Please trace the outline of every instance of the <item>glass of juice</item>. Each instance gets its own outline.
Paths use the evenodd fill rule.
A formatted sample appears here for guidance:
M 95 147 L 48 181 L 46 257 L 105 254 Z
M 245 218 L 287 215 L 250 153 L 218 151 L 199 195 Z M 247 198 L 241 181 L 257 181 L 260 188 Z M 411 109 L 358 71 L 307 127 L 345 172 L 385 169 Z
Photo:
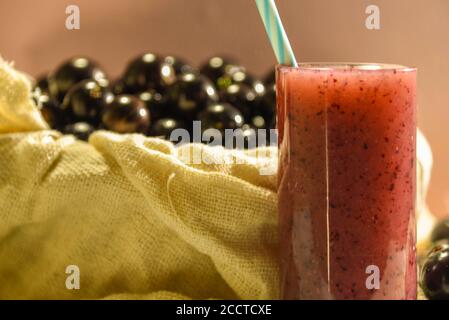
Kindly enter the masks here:
M 415 218 L 416 108 L 416 69 L 397 65 L 373 64 L 340 64 L 310 63 L 296 67 L 278 66 L 276 72 L 277 105 L 279 145 L 278 198 L 280 245 L 281 299 L 416 299 L 417 287 L 415 240 L 416 228 Z

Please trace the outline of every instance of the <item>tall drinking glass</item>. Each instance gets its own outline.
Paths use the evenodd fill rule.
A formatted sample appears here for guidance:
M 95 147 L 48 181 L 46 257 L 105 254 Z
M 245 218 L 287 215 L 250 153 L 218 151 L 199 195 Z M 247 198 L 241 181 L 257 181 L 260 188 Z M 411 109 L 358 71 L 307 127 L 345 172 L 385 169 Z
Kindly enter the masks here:
M 415 239 L 415 199 L 416 69 L 395 65 L 361 64 L 300 64 L 299 67 L 278 66 L 276 71 L 279 142 L 279 159 L 278 186 L 281 270 L 281 291 L 283 299 L 416 299 L 417 290 Z

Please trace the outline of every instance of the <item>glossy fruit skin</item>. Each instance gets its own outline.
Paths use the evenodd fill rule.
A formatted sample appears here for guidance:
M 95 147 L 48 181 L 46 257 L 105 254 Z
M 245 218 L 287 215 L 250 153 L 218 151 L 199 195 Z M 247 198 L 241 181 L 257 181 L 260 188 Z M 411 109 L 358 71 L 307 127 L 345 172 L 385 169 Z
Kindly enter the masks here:
M 180 128 L 184 128 L 184 123 L 175 119 L 171 118 L 164 118 L 157 120 L 152 126 L 150 130 L 150 136 L 159 137 L 169 140 L 170 139 L 170 135 L 173 131 L 174 130 Z M 178 141 L 171 141 L 175 143 Z
M 218 97 L 216 89 L 209 79 L 201 75 L 189 72 L 178 77 L 176 82 L 170 87 L 168 94 L 169 102 L 173 109 L 172 111 L 175 118 L 188 122 L 194 120 L 199 112 L 206 108 L 206 106 L 212 103 L 218 102 Z
M 227 103 L 215 103 L 207 106 L 208 107 L 198 115 L 198 119 L 201 123 L 202 130 L 208 129 L 210 128 L 217 129 L 224 132 L 225 129 L 234 129 L 241 128 L 244 123 L 243 115 L 238 109 Z
M 433 230 L 431 234 L 431 238 L 432 242 L 435 242 L 446 239 L 449 240 L 449 218 L 438 223 Z
M 153 53 L 148 52 L 133 59 L 128 65 L 122 77 L 125 93 L 134 94 L 150 89 L 162 90 L 164 86 L 161 75 L 161 68 L 162 62 L 161 57 Z
M 163 58 L 161 66 L 161 77 L 162 81 L 165 86 L 170 86 L 175 82 L 177 77 L 183 74 L 188 73 L 196 73 L 196 70 L 191 66 L 184 60 L 178 57 L 173 56 L 169 55 Z
M 79 82 L 69 90 L 64 99 L 61 108 L 71 115 L 72 121 L 77 122 L 87 122 L 96 126 L 100 123 L 103 110 L 111 103 L 114 97 L 108 86 L 108 82 L 101 79 L 97 81 L 90 79 Z
M 141 100 L 136 97 L 129 95 L 117 95 L 111 103 L 107 105 L 102 117 L 102 124 L 106 129 L 120 133 L 147 133 L 150 126 L 150 114 L 145 105 Z
M 449 246 L 446 244 L 439 244 L 430 251 L 424 264 L 421 271 L 421 286 L 425 294 L 429 299 L 436 300 L 449 300 Z
M 71 134 L 78 138 L 79 139 L 84 141 L 88 141 L 90 135 L 94 132 L 95 128 L 90 124 L 85 122 L 75 122 L 77 123 L 70 124 L 65 126 L 63 132 L 66 134 Z
M 219 78 L 226 74 L 226 70 L 233 66 L 235 61 L 233 58 L 220 56 L 212 56 L 205 62 L 200 66 L 200 73 L 204 75 L 210 79 L 216 85 Z
M 44 93 L 36 97 L 36 104 L 41 113 L 42 116 L 49 126 L 53 129 L 59 130 L 63 128 L 67 122 L 67 115 L 63 111 L 58 103 L 51 98 L 48 94 Z
M 105 73 L 98 67 L 97 63 L 85 57 L 75 57 L 63 63 L 53 72 L 49 76 L 49 89 L 50 93 L 55 100 L 62 102 L 66 93 L 70 90 L 70 88 L 82 80 L 91 79 L 97 80 L 106 79 Z
M 143 101 L 150 112 L 152 121 L 153 123 L 158 120 L 165 117 L 169 117 L 169 109 L 168 98 L 166 94 L 159 93 L 159 92 L 153 89 L 149 89 L 149 90 L 142 92 L 138 95 L 139 99 Z
M 237 83 L 229 86 L 223 91 L 221 97 L 222 101 L 226 102 L 232 105 L 238 109 L 243 115 L 246 122 L 249 122 L 251 118 L 256 112 L 258 106 L 259 100 L 257 95 L 255 91 L 251 87 L 246 84 L 242 83 Z

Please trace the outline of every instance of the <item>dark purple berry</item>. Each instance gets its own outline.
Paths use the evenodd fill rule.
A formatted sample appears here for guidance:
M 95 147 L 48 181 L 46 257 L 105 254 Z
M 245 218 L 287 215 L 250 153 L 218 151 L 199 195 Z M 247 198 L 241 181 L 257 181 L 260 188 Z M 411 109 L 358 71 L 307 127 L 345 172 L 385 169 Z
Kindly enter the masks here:
M 158 92 L 152 89 L 148 90 L 140 93 L 138 96 L 145 104 L 147 108 L 150 112 L 153 123 L 154 122 L 164 117 L 169 116 L 169 111 L 168 99 L 166 95 Z
M 232 129 L 241 128 L 244 122 L 243 116 L 239 110 L 231 105 L 227 103 L 215 103 L 210 105 L 198 115 L 198 118 L 201 122 L 202 130 L 212 128 L 217 129 L 224 132 L 225 129 Z
M 249 86 L 243 83 L 236 83 L 229 86 L 223 91 L 221 97 L 223 101 L 229 103 L 239 109 L 243 115 L 246 121 L 250 121 L 251 117 L 255 112 L 257 107 L 257 103 L 259 102 L 258 97 L 255 91 Z
M 92 80 L 85 80 L 73 86 L 66 95 L 63 102 L 62 107 L 67 113 L 71 115 L 73 120 L 77 122 L 87 122 L 97 126 L 101 120 L 101 115 L 106 106 L 111 103 L 114 97 L 112 93 L 108 87 L 108 83 L 102 79 L 98 81 Z
M 164 86 L 161 73 L 161 66 L 162 62 L 160 57 L 158 55 L 151 53 L 145 53 L 145 54 L 138 56 L 129 63 L 122 77 L 125 93 L 138 93 L 150 89 L 160 90 Z
M 115 97 L 111 103 L 107 105 L 102 117 L 102 124 L 106 129 L 120 133 L 147 133 L 150 126 L 150 114 L 142 100 L 130 95 L 120 95 Z
M 425 294 L 429 299 L 440 300 L 442 299 L 447 300 L 449 299 L 449 246 L 446 242 L 441 244 L 437 244 L 429 253 L 423 266 L 421 271 L 420 284 Z
M 90 79 L 98 80 L 102 79 L 106 79 L 105 74 L 98 66 L 96 63 L 89 59 L 84 57 L 75 57 L 65 62 L 57 68 L 54 72 L 49 75 L 49 90 L 53 98 L 60 102 L 62 102 L 65 95 L 74 85 L 83 80 Z
M 215 88 L 211 81 L 205 77 L 194 73 L 186 73 L 178 77 L 176 82 L 170 87 L 169 94 L 169 103 L 174 108 L 173 112 L 173 116 L 184 121 L 192 121 L 200 111 L 206 108 L 207 105 L 218 101 L 218 96 Z

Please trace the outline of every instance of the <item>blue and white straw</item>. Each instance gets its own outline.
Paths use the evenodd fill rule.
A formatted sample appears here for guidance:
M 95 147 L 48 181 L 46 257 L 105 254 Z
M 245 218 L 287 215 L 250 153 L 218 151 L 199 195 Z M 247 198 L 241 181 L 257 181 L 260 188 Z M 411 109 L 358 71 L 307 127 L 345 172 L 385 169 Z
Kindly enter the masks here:
M 297 67 L 297 62 L 294 56 L 291 46 L 284 29 L 276 6 L 274 0 L 256 0 L 256 4 L 265 27 L 267 33 L 279 64 L 287 65 Z

